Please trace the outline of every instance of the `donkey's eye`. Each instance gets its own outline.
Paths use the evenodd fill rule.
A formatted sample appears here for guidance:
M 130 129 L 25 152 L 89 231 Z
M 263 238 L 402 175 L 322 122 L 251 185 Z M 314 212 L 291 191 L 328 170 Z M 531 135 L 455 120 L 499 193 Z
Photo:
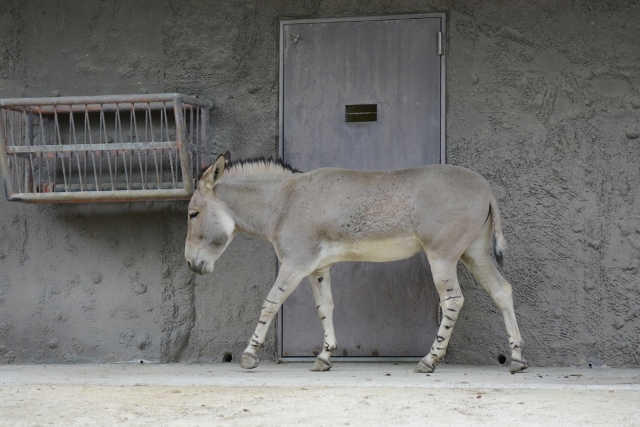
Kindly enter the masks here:
M 197 211 L 191 211 L 193 212 L 189 212 L 189 219 L 193 219 L 198 216 L 199 212 Z

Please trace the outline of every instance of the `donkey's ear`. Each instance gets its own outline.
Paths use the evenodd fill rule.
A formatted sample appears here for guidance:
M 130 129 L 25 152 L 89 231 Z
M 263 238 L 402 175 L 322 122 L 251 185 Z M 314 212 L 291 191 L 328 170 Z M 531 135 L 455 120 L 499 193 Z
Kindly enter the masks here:
M 219 155 L 215 162 L 204 172 L 200 180 L 200 183 L 209 190 L 213 189 L 217 182 L 221 177 L 224 172 L 225 168 L 225 155 Z
M 224 154 L 225 164 L 229 164 L 231 161 L 230 151 L 226 151 Z

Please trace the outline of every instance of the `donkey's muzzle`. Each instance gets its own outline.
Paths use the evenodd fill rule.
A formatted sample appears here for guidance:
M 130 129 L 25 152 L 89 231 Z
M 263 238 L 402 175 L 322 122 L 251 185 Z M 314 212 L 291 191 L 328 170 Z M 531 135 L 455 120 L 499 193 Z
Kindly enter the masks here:
M 200 262 L 195 261 L 187 260 L 187 263 L 190 269 L 194 272 L 201 275 L 206 274 L 212 272 L 213 268 L 207 268 L 208 262 L 207 264 L 204 260 L 198 261 Z

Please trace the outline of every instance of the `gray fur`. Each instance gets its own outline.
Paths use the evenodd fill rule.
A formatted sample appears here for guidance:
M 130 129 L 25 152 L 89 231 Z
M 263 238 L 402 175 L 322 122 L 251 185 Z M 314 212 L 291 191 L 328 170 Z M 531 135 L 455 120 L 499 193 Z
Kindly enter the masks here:
M 331 366 L 330 358 L 337 346 L 333 325 L 333 301 L 331 295 L 330 266 L 338 261 L 390 261 L 409 257 L 422 250 L 427 253 L 443 310 L 447 312 L 440 326 L 434 347 L 416 368 L 416 372 L 431 372 L 444 356 L 451 334 L 464 300 L 457 280 L 456 263 L 461 259 L 503 312 L 514 361 L 512 371 L 527 368 L 521 354 L 522 342 L 515 317 L 510 286 L 499 273 L 493 262 L 492 250 L 499 260 L 506 246 L 502 232 L 498 205 L 489 183 L 477 173 L 464 168 L 446 165 L 433 165 L 410 169 L 378 172 L 322 168 L 306 173 L 297 173 L 279 164 L 267 161 L 245 162 L 225 167 L 225 158 L 221 155 L 203 175 L 189 206 L 189 229 L 185 247 L 185 256 L 191 269 L 201 274 L 212 272 L 214 264 L 238 230 L 271 241 L 281 264 L 278 277 L 264 304 L 257 328 L 242 359 L 243 368 L 253 368 L 258 365 L 257 350 L 264 343 L 266 332 L 278 309 L 305 276 L 309 277 L 325 332 L 324 350 L 312 370 L 328 370 Z M 490 209 L 488 222 L 487 204 Z

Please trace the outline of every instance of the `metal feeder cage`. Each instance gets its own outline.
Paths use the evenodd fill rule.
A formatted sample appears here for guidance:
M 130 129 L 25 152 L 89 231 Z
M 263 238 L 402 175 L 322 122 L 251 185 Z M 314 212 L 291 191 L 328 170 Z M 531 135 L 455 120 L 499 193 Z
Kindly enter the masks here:
M 212 161 L 207 141 L 210 108 L 214 108 L 211 101 L 179 94 L 138 95 L 7 99 L 0 100 L 0 165 L 4 179 L 6 196 L 9 201 L 61 203 L 172 200 L 188 199 L 192 194 L 198 172 Z

